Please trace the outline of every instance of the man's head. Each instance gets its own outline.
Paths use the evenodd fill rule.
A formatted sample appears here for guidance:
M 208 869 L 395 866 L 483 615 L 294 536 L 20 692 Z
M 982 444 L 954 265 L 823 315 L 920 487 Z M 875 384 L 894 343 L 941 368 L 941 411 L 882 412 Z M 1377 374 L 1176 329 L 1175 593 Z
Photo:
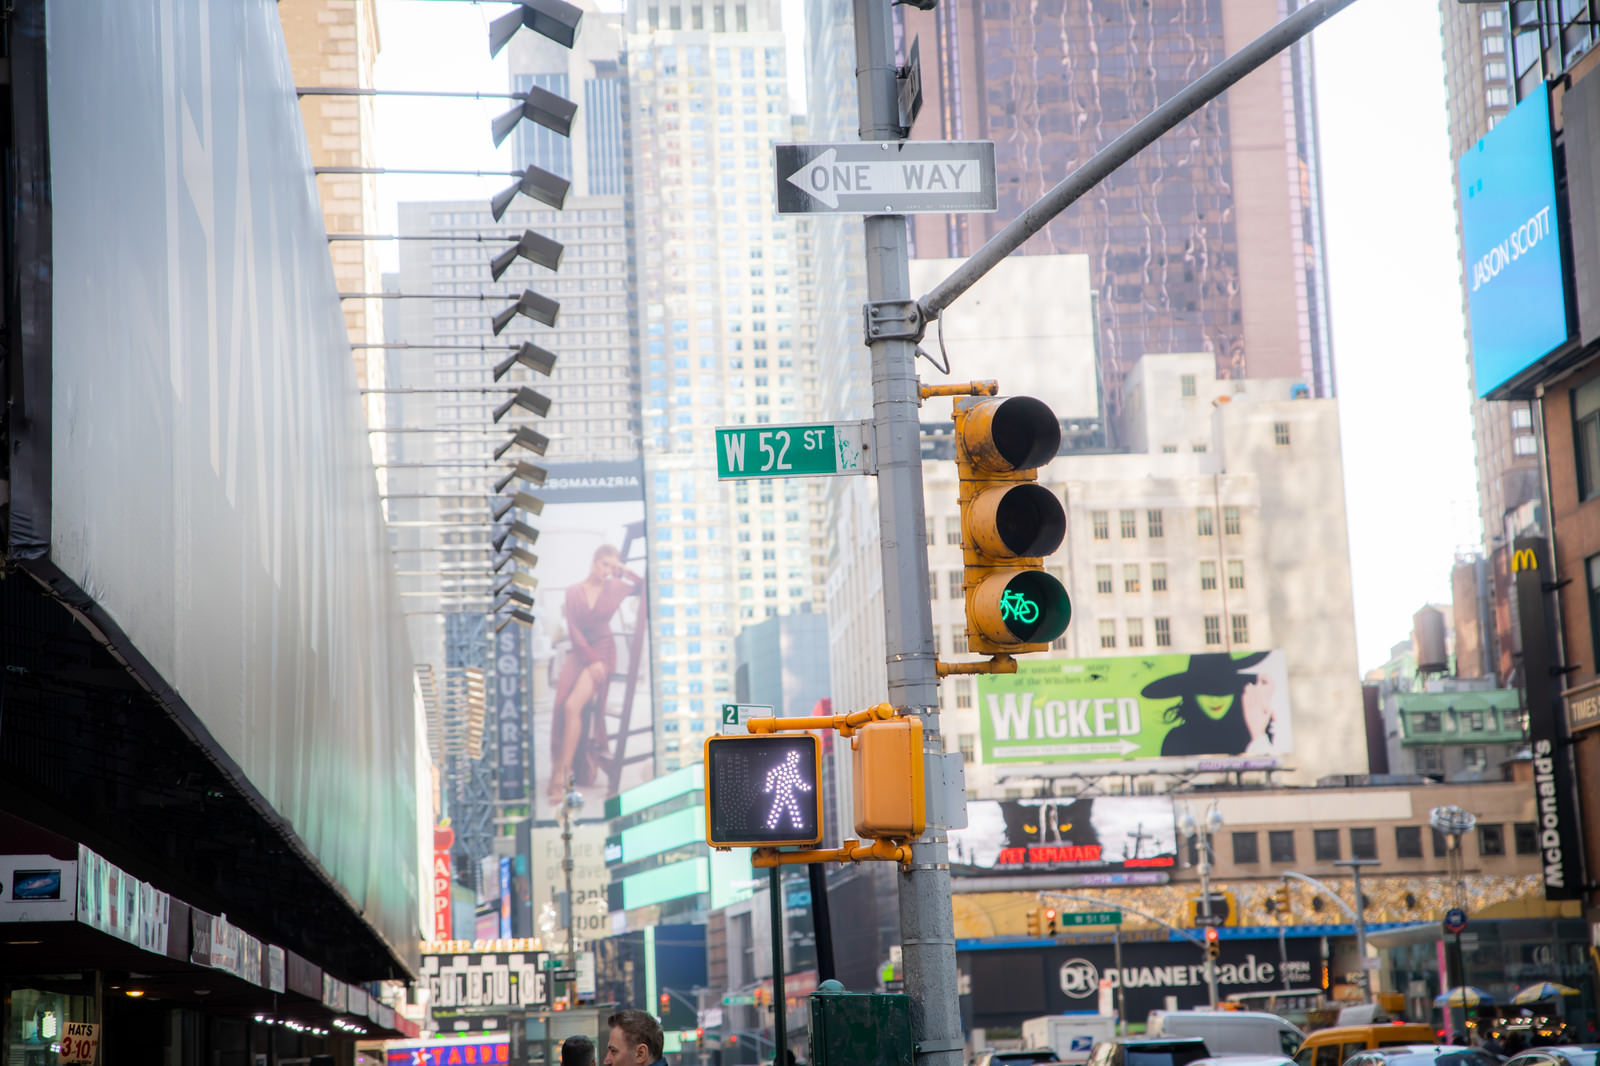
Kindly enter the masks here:
M 663 1033 L 656 1019 L 641 1010 L 628 1009 L 612 1014 L 608 1019 L 609 1035 L 604 1066 L 647 1066 L 662 1057 Z
M 567 1038 L 561 1046 L 560 1057 L 561 1066 L 595 1066 L 595 1044 L 588 1036 L 576 1035 Z

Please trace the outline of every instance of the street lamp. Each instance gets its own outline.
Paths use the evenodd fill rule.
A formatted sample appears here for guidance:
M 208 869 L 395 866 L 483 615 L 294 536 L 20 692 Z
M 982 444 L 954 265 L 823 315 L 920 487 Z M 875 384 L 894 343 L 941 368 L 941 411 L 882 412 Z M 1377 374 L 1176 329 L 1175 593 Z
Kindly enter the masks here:
M 567 781 L 568 790 L 563 800 L 561 812 L 562 824 L 563 858 L 562 867 L 564 875 L 567 904 L 566 945 L 567 968 L 576 971 L 576 963 L 574 933 L 576 910 L 573 894 L 573 871 L 571 821 L 572 814 L 581 809 L 585 801 L 583 794 L 577 789 L 574 775 L 569 774 Z M 568 996 L 569 1003 L 576 1003 L 576 981 L 569 983 Z
M 1186 838 L 1197 842 L 1201 888 L 1201 913 L 1204 917 L 1204 924 L 1210 929 L 1212 914 L 1209 882 L 1211 863 L 1212 838 L 1221 830 L 1223 820 L 1219 810 L 1214 803 L 1208 810 L 1203 823 L 1198 823 L 1190 809 L 1186 805 L 1180 824 Z M 1218 1001 L 1215 961 L 1208 946 L 1204 962 L 1204 966 L 1210 1007 L 1216 1009 Z
M 1363 993 L 1363 1002 L 1372 1003 L 1372 991 L 1367 966 L 1365 909 L 1366 903 L 1361 884 L 1361 871 L 1363 867 L 1381 865 L 1378 859 L 1354 859 L 1335 860 L 1332 865 L 1350 868 L 1354 882 L 1355 908 L 1354 921 L 1360 970 L 1360 980 Z

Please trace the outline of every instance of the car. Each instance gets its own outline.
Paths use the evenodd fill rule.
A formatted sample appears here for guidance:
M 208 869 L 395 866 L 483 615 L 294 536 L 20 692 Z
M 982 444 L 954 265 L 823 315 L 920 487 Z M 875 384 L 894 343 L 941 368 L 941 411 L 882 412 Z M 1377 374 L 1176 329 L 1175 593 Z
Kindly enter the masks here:
M 1344 1066 L 1501 1066 L 1501 1057 L 1480 1048 L 1429 1043 L 1390 1046 L 1363 1051 L 1345 1060 Z
M 1146 1029 L 1146 1036 L 1179 1037 L 1198 1037 L 1204 1039 L 1210 1052 L 1219 1056 L 1247 1056 L 1272 1058 L 1293 1056 L 1306 1039 L 1306 1034 L 1277 1015 L 1261 1011 L 1157 1010 L 1149 1014 Z
M 1334 1027 L 1310 1032 L 1294 1057 L 1297 1066 L 1338 1066 L 1360 1052 L 1383 1047 L 1429 1044 L 1436 1038 L 1435 1030 L 1429 1025 L 1417 1023 L 1392 1022 L 1385 1024 L 1373 1024 Z
M 1284 1056 L 1249 1054 L 1227 1054 L 1214 1057 L 1196 1060 L 1189 1066 L 1293 1066 L 1293 1060 Z
M 989 1050 L 979 1053 L 973 1060 L 972 1066 L 1048 1066 L 1056 1061 L 1056 1053 L 1049 1049 L 1034 1049 L 1032 1050 Z
M 1595 1066 L 1600 1053 L 1600 1043 L 1579 1045 L 1547 1046 L 1534 1048 L 1518 1053 L 1509 1059 L 1505 1066 Z
M 1086 1066 L 1188 1066 L 1202 1059 L 1210 1058 L 1211 1054 L 1204 1040 L 1196 1037 L 1158 1038 L 1127 1037 L 1099 1043 L 1093 1048 Z

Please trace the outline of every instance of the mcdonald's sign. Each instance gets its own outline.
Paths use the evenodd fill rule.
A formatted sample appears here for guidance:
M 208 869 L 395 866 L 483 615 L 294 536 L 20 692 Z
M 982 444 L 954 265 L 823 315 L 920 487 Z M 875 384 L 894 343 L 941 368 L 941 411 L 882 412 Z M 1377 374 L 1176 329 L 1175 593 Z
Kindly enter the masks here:
M 1511 563 L 1522 647 L 1522 680 L 1526 699 L 1529 739 L 1533 756 L 1534 788 L 1545 895 L 1548 900 L 1574 900 L 1583 898 L 1585 877 L 1578 841 L 1578 811 L 1569 749 L 1564 742 L 1566 721 L 1559 695 L 1552 684 L 1557 664 L 1552 661 L 1553 604 L 1543 571 L 1547 571 L 1548 547 L 1543 537 L 1520 537 L 1513 542 Z

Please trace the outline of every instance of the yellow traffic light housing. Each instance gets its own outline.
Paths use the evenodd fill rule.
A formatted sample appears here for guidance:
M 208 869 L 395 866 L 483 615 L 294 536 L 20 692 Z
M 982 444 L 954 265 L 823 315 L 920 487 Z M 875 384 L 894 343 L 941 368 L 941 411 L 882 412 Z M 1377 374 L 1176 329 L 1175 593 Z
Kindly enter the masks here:
M 856 832 L 865 838 L 907 840 L 920 836 L 926 825 L 921 721 L 913 717 L 896 717 L 862 725 L 851 739 L 853 754 L 853 792 Z
M 706 841 L 712 848 L 744 847 L 815 846 L 822 838 L 822 798 L 820 784 L 820 739 L 809 732 L 710 736 L 704 746 L 704 777 L 706 804 Z
M 1205 941 L 1208 958 L 1214 962 L 1220 958 L 1220 944 L 1218 931 L 1213 925 L 1205 929 Z
M 1282 884 L 1274 892 L 1272 898 L 1274 906 L 1273 908 L 1275 916 L 1286 918 L 1291 914 L 1290 894 L 1287 884 Z
M 1036 470 L 1053 459 L 1060 445 L 1060 424 L 1047 404 L 1030 397 L 962 397 L 955 402 L 955 438 L 965 567 L 964 584 L 969 649 L 982 654 L 1009 654 L 1042 651 L 1069 626 L 1071 614 L 1070 598 L 1059 581 L 1043 570 L 1043 557 L 1057 550 L 1065 534 L 1066 516 L 1061 502 L 1052 491 L 1036 483 Z
M 1026 915 L 1026 924 L 1028 935 L 1038 937 L 1044 935 L 1043 912 L 1041 908 L 1029 909 Z
M 1052 906 L 1044 909 L 1044 919 L 1046 935 L 1053 936 L 1057 933 L 1057 911 Z

